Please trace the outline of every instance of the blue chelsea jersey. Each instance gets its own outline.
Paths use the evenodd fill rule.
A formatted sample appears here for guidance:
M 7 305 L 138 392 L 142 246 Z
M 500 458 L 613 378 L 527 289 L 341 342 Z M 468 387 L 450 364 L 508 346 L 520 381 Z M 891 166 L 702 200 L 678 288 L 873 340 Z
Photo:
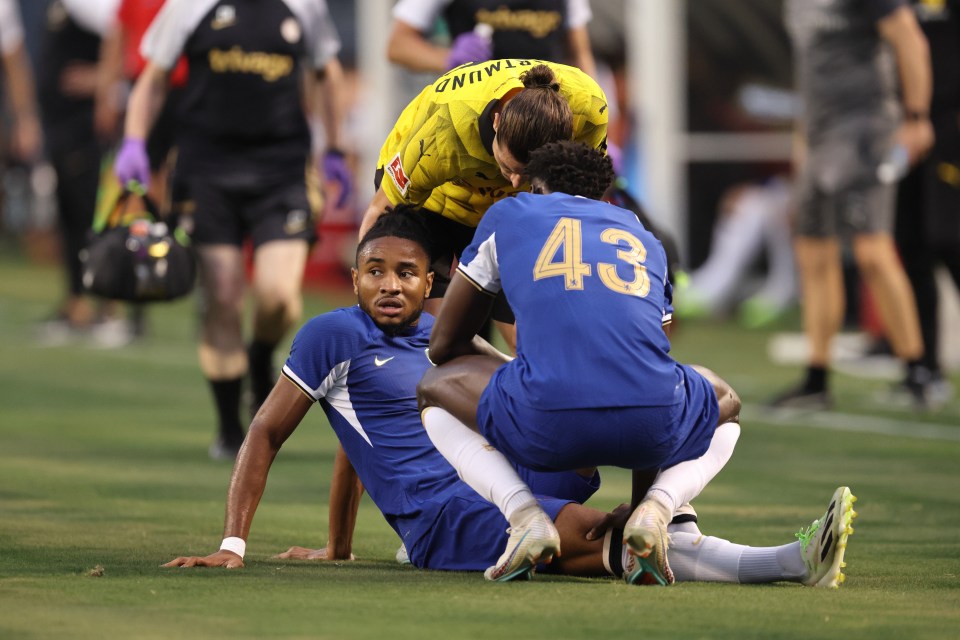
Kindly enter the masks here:
M 558 193 L 546 195 L 522 194 L 493 205 L 481 221 L 472 242 L 462 256 L 458 271 L 491 296 L 503 290 L 517 318 L 517 357 L 500 376 L 501 388 L 518 402 L 542 410 L 635 406 L 670 406 L 682 398 L 682 374 L 669 354 L 670 344 L 661 326 L 672 318 L 672 291 L 667 278 L 667 261 L 662 245 L 629 211 L 604 202 Z
M 283 370 L 284 375 L 320 404 L 369 494 L 390 524 L 410 548 L 426 533 L 418 524 L 428 526 L 445 503 L 454 496 L 473 493 L 472 489 L 460 482 L 454 470 L 434 447 L 420 421 L 416 398 L 416 385 L 430 364 L 425 353 L 434 317 L 423 313 L 418 324 L 395 336 L 385 335 L 358 306 L 330 312 L 311 319 L 298 332 Z

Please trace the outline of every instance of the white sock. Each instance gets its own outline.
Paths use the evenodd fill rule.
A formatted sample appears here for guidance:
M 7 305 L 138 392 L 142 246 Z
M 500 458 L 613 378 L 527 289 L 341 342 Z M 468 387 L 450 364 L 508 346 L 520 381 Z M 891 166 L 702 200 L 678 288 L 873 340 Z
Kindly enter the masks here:
M 727 582 L 732 583 L 739 583 L 739 566 L 742 553 L 746 547 L 713 537 L 674 531 L 670 533 L 670 545 L 667 553 L 668 561 L 677 581 Z
M 694 499 L 723 467 L 730 458 L 740 433 L 740 424 L 731 422 L 717 426 L 707 451 L 698 459 L 685 461 L 663 470 L 659 475 L 645 497 L 654 498 L 666 506 L 673 515 L 679 506 Z
M 720 538 L 698 535 L 677 531 L 671 531 L 668 559 L 677 581 L 690 581 L 744 583 L 767 583 L 781 581 L 801 581 L 807 574 L 800 552 L 799 541 L 776 547 L 753 547 L 736 544 Z
M 457 471 L 460 478 L 487 500 L 497 506 L 513 527 L 517 525 L 512 518 L 520 509 L 537 504 L 532 492 L 519 476 L 512 464 L 481 435 L 468 427 L 442 408 L 430 407 L 421 414 L 423 424 L 433 444 Z

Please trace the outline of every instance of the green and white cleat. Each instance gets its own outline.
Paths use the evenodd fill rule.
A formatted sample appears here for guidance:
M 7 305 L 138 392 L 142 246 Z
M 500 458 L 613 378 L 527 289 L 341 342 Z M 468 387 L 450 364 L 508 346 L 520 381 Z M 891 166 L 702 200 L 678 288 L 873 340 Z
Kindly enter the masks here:
M 495 565 L 486 569 L 484 575 L 487 580 L 504 582 L 519 579 L 530 579 L 539 562 L 549 563 L 555 556 L 560 556 L 560 536 L 550 517 L 538 507 L 531 514 L 523 523 L 516 527 L 508 529 L 509 537 L 505 550 Z
M 629 554 L 636 557 L 636 561 L 633 566 L 625 569 L 624 578 L 629 584 L 654 584 L 666 586 L 673 583 L 675 579 L 667 560 L 668 541 L 667 526 L 673 517 L 668 508 L 656 500 L 648 499 L 640 503 L 631 516 L 624 529 L 624 542 L 628 547 Z
M 848 487 L 842 486 L 836 490 L 826 511 L 821 518 L 813 521 L 810 526 L 797 532 L 796 537 L 800 540 L 803 559 L 809 573 L 803 581 L 807 586 L 837 588 L 846 580 L 842 570 L 847 565 L 843 560 L 849 536 L 854 532 L 852 521 L 858 514 L 852 509 L 856 498 Z

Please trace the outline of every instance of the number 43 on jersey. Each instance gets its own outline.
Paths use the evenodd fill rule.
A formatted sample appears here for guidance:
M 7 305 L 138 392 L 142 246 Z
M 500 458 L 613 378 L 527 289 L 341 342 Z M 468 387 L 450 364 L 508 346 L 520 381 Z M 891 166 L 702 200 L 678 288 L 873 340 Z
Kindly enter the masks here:
M 592 266 L 582 260 L 582 238 L 581 220 L 563 217 L 559 220 L 549 235 L 540 252 L 533 271 L 534 280 L 563 276 L 566 290 L 583 290 L 585 278 L 592 276 Z M 600 233 L 601 242 L 621 247 L 624 243 L 627 248 L 618 248 L 617 258 L 633 268 L 634 278 L 630 282 L 619 277 L 616 265 L 602 262 L 596 264 L 597 274 L 604 285 L 613 292 L 645 298 L 650 291 L 650 281 L 645 265 L 647 251 L 639 239 L 625 230 L 614 228 L 607 228 Z

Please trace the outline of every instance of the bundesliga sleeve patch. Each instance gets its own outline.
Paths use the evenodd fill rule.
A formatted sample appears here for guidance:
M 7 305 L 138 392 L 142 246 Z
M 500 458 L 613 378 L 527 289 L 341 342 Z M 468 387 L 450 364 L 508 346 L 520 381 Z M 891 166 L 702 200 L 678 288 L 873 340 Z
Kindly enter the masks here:
M 406 196 L 410 182 L 403 169 L 399 153 L 387 165 L 386 169 L 402 196 Z

